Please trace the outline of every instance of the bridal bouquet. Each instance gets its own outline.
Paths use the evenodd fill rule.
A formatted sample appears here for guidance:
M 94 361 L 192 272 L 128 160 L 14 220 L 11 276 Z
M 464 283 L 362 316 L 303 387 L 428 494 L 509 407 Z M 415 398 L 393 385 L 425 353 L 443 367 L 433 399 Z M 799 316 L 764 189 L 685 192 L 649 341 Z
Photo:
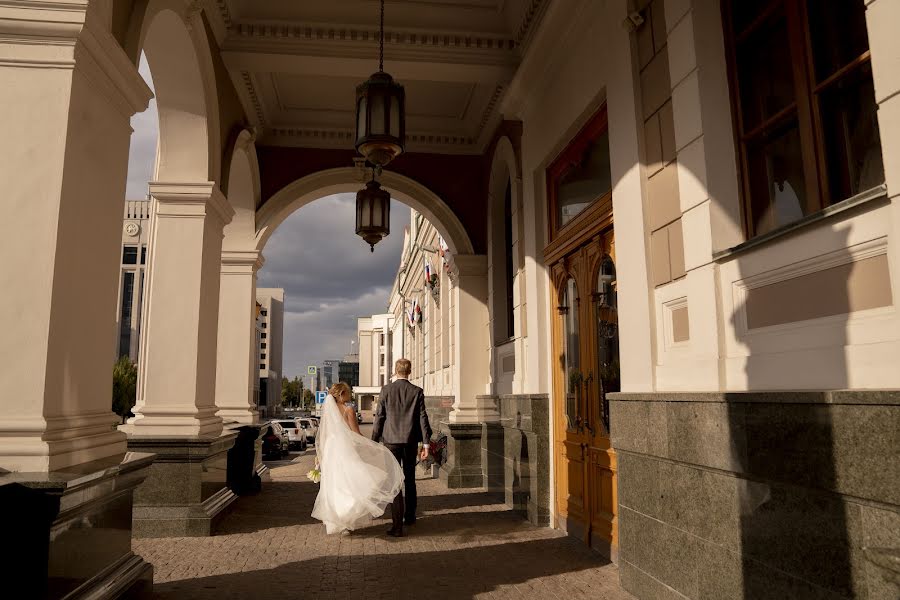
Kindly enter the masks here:
M 318 484 L 321 480 L 321 471 L 318 462 L 317 462 L 313 470 L 308 471 L 306 475 L 308 479 Z

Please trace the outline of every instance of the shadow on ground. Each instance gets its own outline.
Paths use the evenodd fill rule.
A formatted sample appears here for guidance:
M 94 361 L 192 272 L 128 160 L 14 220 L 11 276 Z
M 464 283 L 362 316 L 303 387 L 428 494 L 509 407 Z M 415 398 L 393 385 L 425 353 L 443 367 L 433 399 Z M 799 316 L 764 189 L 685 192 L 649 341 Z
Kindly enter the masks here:
M 154 585 L 154 596 L 161 599 L 192 598 L 201 599 L 244 598 L 274 594 L 281 597 L 343 598 L 347 597 L 384 598 L 420 598 L 424 596 L 436 598 L 470 599 L 503 586 L 524 586 L 523 593 L 540 593 L 543 578 L 594 569 L 605 564 L 598 556 L 571 539 L 560 538 L 412 553 L 385 553 L 361 555 L 322 556 L 282 565 L 276 568 L 205 577 L 158 584 Z M 592 598 L 621 597 L 621 591 L 603 582 L 584 579 L 582 592 Z M 542 597 L 556 597 L 561 590 L 548 587 Z M 390 546 L 406 543 L 409 539 L 397 541 Z

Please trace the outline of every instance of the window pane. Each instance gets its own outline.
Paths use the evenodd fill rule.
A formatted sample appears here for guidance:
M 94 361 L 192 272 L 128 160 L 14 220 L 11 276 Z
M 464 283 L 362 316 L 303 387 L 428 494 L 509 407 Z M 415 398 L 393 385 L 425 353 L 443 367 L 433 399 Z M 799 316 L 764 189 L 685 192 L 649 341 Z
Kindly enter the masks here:
M 602 260 L 599 272 L 595 305 L 597 321 L 597 370 L 601 384 L 597 396 L 600 404 L 597 412 L 605 431 L 609 432 L 609 404 L 606 394 L 620 391 L 618 326 L 617 319 L 617 286 L 615 266 L 610 256 L 606 255 Z
M 579 400 L 581 391 L 582 375 L 580 367 L 578 309 L 577 296 L 577 289 L 574 279 L 568 279 L 563 300 L 565 309 L 563 314 L 564 332 L 565 399 L 566 416 L 569 429 L 574 429 L 576 425 L 576 420 L 580 415 L 580 405 Z
M 780 4 L 781 0 L 734 0 L 731 5 L 732 19 L 734 30 L 738 35 L 743 31 L 755 20 L 772 4 L 776 2 Z
M 865 18 L 865 8 L 863 0 L 842 0 L 838 2 L 825 2 L 820 0 L 807 2 L 810 33 L 817 81 L 822 81 L 858 57 L 869 48 Z
M 582 157 L 580 162 L 560 178 L 557 190 L 557 200 L 559 208 L 558 221 L 560 227 L 565 225 L 596 200 L 611 190 L 611 180 L 608 132 L 605 132 L 588 146 Z
M 812 211 L 807 198 L 799 133 L 796 121 L 762 139 L 759 143 L 748 145 L 748 159 L 753 234 L 758 235 L 796 220 Z
M 821 119 L 825 141 L 825 150 L 830 198 L 830 203 L 835 203 L 884 183 L 885 179 L 871 69 L 871 65 L 867 64 L 856 69 L 852 76 L 844 78 L 828 87 L 826 92 L 820 96 Z
M 741 43 L 737 50 L 737 65 L 743 123 L 743 132 L 747 133 L 793 103 L 796 95 L 792 70 L 792 60 L 789 49 L 787 22 L 780 10 L 762 26 Z
M 134 272 L 124 272 L 122 279 L 122 289 L 120 315 L 120 323 L 119 356 L 130 356 L 130 350 L 132 323 L 134 284 Z
M 138 254 L 138 248 L 135 246 L 124 246 L 123 249 L 122 264 L 132 265 L 137 264 Z
M 140 264 L 144 264 L 146 263 L 146 259 L 147 247 L 142 245 L 141 249 L 141 253 Z

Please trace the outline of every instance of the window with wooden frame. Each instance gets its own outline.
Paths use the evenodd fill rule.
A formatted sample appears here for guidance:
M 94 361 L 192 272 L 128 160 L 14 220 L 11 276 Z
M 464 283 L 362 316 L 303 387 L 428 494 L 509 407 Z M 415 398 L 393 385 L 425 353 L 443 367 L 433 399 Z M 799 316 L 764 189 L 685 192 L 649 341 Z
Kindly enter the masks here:
M 722 0 L 723 15 L 746 232 L 749 237 L 761 235 L 880 185 L 885 182 L 863 0 L 820 1 L 816 0 Z
M 560 155 L 551 163 L 546 172 L 548 191 L 550 226 L 550 239 L 554 239 L 571 224 L 577 226 L 572 222 L 590 206 L 611 192 L 610 153 L 606 105 L 604 105 L 581 130 Z

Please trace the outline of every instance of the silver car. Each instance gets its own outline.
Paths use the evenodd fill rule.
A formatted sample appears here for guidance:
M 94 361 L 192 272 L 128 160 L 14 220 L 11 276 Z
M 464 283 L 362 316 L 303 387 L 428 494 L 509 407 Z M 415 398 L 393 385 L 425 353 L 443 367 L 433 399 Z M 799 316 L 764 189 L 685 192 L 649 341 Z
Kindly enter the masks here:
M 306 433 L 306 440 L 311 443 L 315 443 L 315 439 L 318 432 L 318 428 L 317 421 L 311 418 L 298 418 L 297 420 Z
M 277 421 L 288 434 L 289 444 L 289 449 L 296 449 L 303 451 L 307 449 L 308 445 L 308 441 L 307 436 L 299 418 L 283 419 Z

